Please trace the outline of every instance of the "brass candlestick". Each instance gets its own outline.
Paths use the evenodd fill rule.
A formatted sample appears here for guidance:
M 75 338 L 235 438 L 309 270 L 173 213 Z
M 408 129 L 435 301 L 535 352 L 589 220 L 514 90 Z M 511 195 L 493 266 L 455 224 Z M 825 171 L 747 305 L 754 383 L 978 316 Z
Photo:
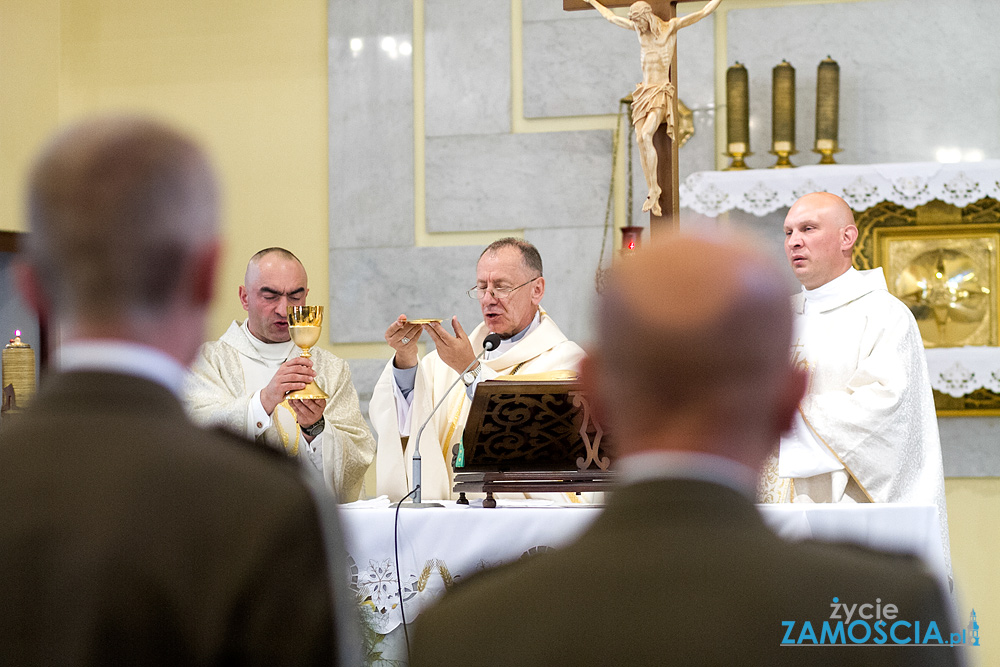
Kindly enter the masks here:
M 727 70 L 726 81 L 727 116 L 727 155 L 733 159 L 727 170 L 744 170 L 748 169 L 744 160 L 745 156 L 753 155 L 750 151 L 748 73 L 744 65 L 738 62 Z
M 290 337 L 303 351 L 300 356 L 307 358 L 311 357 L 309 350 L 319 341 L 323 317 L 323 306 L 289 306 L 287 313 Z M 304 388 L 287 394 L 286 398 L 291 400 L 322 399 L 329 399 L 328 395 L 313 381 L 308 384 Z
M 836 164 L 832 156 L 840 150 L 838 143 L 839 117 L 839 65 L 829 56 L 819 64 L 817 75 L 816 132 L 816 140 L 813 152 L 819 153 L 822 157 L 819 164 Z
M 772 79 L 772 147 L 771 153 L 779 157 L 773 168 L 790 168 L 795 166 L 790 162 L 790 156 L 796 154 L 795 145 L 795 69 L 784 59 L 780 64 L 773 68 Z
M 21 331 L 16 329 L 15 336 L 4 348 L 2 352 L 2 381 L 0 381 L 0 412 L 16 411 L 25 407 L 32 399 L 36 391 L 35 356 L 33 349 L 20 339 Z

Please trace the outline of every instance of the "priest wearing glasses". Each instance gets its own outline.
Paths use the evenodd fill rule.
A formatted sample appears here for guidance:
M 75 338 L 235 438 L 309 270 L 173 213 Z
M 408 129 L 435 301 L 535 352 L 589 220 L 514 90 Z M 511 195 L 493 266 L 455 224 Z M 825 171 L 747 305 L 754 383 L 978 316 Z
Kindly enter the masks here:
M 448 499 L 453 497 L 452 448 L 461 438 L 477 383 L 502 375 L 531 374 L 558 370 L 576 370 L 585 352 L 566 337 L 540 305 L 545 289 L 541 258 L 534 245 L 516 238 L 504 238 L 490 244 L 482 253 L 476 267 L 476 285 L 467 293 L 479 301 L 484 320 L 468 336 L 455 316 L 451 321 L 451 333 L 440 323 L 419 324 L 411 322 L 402 314 L 387 329 L 384 337 L 395 353 L 376 384 L 370 404 L 370 417 L 377 434 L 376 491 L 397 502 L 412 489 L 411 473 L 417 430 L 461 372 L 463 376 L 422 434 L 420 445 L 422 464 L 422 495 L 424 499 Z M 485 337 L 492 332 L 502 337 L 498 348 L 486 353 L 482 361 L 465 372 L 482 349 Z M 435 346 L 435 350 L 418 360 L 417 343 L 424 331 Z

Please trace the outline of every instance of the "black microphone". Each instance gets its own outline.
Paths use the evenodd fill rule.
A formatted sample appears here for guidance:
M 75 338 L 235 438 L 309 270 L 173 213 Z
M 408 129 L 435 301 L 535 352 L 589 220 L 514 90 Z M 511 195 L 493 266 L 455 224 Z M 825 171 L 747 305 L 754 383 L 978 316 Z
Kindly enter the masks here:
M 412 460 L 413 468 L 413 479 L 414 487 L 411 491 L 414 495 L 413 505 L 432 506 L 441 506 L 438 504 L 422 503 L 421 481 L 422 469 L 421 471 L 420 440 L 423 432 L 436 412 L 456 385 L 461 381 L 464 375 L 476 365 L 487 352 L 496 349 L 501 341 L 500 335 L 494 332 L 487 335 L 483 342 L 483 351 L 460 373 L 458 377 L 442 396 L 425 420 L 418 431 Z

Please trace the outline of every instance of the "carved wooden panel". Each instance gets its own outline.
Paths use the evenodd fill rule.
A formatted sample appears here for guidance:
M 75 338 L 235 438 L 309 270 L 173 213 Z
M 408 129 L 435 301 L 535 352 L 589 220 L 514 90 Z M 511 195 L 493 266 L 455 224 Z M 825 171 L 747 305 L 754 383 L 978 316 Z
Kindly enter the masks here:
M 468 471 L 561 470 L 607 469 L 611 461 L 600 452 L 605 434 L 593 419 L 578 382 L 540 382 L 486 381 L 478 385 L 463 436 L 464 465 L 457 469 Z

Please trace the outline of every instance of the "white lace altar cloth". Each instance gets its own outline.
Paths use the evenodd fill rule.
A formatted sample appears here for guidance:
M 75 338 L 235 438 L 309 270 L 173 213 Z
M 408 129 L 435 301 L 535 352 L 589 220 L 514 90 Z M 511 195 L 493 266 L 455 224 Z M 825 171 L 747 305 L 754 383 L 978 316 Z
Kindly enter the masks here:
M 800 196 L 819 191 L 826 191 L 843 197 L 855 211 L 863 211 L 882 201 L 889 201 L 910 209 L 937 199 L 959 207 L 966 206 L 985 197 L 1000 199 L 1000 159 L 980 162 L 945 164 L 935 162 L 858 165 L 814 165 L 788 169 L 760 169 L 741 171 L 705 171 L 691 174 L 679 185 L 680 205 L 711 218 L 736 208 L 760 217 L 792 205 Z
M 929 348 L 925 350 L 926 354 L 931 385 L 935 390 L 956 398 L 965 396 L 979 389 L 984 388 L 994 393 L 1000 394 L 1000 347 L 974 346 L 955 348 Z
M 399 515 L 399 572 L 402 576 L 402 599 L 408 624 L 450 585 L 484 568 L 511 561 L 530 554 L 565 545 L 583 532 L 602 510 L 597 506 L 549 507 L 505 506 L 501 499 L 498 508 L 464 507 L 445 500 L 443 508 L 409 509 L 404 506 Z M 917 554 L 939 575 L 946 578 L 937 511 L 933 506 L 892 504 L 823 505 L 817 504 L 759 505 L 766 523 L 785 539 L 847 540 L 874 548 Z M 395 507 L 383 509 L 366 508 L 344 509 L 340 512 L 351 569 L 351 585 L 362 603 L 363 620 L 369 631 L 385 636 L 401 624 L 400 582 L 395 561 L 393 528 Z

